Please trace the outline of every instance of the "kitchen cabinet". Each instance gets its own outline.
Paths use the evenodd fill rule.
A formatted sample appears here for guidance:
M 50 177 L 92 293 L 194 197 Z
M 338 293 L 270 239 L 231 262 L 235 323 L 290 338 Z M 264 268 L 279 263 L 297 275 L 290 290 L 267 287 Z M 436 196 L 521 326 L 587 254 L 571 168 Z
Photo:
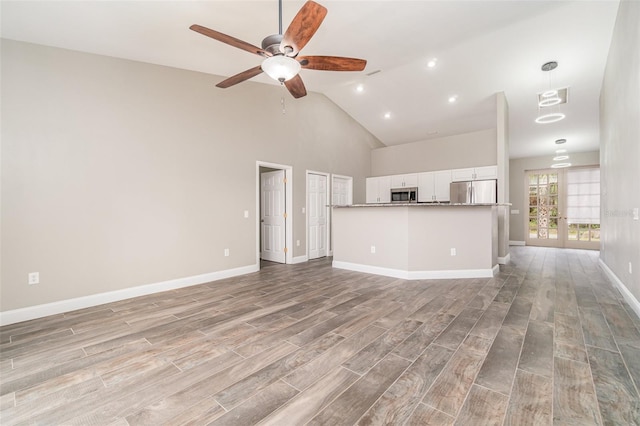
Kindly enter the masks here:
M 470 168 L 460 169 L 455 169 L 451 171 L 452 175 L 452 181 L 467 181 L 476 180 L 497 179 L 497 166 L 485 166 L 483 167 Z
M 366 179 L 366 203 L 390 203 L 391 177 L 389 176 L 382 176 L 380 177 L 372 177 Z
M 452 176 L 451 170 L 446 170 L 442 171 L 418 173 L 418 202 L 446 202 L 450 201 L 450 184 L 452 180 L 451 176 Z
M 418 176 L 417 172 L 412 174 L 392 175 L 391 178 L 391 188 L 405 188 L 405 187 L 409 188 L 418 186 Z

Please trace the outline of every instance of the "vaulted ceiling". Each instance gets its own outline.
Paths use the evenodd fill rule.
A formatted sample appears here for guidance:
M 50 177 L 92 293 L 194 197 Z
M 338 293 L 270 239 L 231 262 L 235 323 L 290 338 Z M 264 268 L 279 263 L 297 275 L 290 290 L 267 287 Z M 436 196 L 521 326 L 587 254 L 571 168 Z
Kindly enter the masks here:
M 598 149 L 599 94 L 619 1 L 419 1 L 357 1 L 317 0 L 329 10 L 320 28 L 303 50 L 303 55 L 330 55 L 363 58 L 369 62 L 363 72 L 329 72 L 302 70 L 301 75 L 308 90 L 325 94 L 388 146 L 424 140 L 495 127 L 495 92 L 505 92 L 509 105 L 510 158 L 555 155 L 555 139 L 567 139 L 566 149 L 571 153 Z M 10 39 L 210 73 L 212 86 L 231 75 L 260 64 L 260 58 L 189 30 L 190 25 L 197 23 L 259 46 L 264 37 L 278 32 L 278 0 L 237 1 L 6 1 L 1 2 L 1 37 Z M 533 121 L 539 115 L 537 95 L 549 88 L 569 87 L 569 102 L 554 108 L 566 115 L 566 119 L 553 124 L 538 124 Z M 284 30 L 305 2 L 284 0 L 283 5 Z M 550 73 L 541 72 L 541 64 L 554 60 L 560 65 Z M 278 85 L 264 74 L 251 81 Z M 434 68 L 427 64 L 435 59 Z

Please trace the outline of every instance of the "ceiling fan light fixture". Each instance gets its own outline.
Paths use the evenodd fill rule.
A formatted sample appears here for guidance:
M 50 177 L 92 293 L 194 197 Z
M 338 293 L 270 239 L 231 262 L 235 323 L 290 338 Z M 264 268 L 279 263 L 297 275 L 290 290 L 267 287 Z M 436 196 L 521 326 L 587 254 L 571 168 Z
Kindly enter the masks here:
M 282 55 L 275 55 L 265 59 L 261 65 L 262 70 L 271 78 L 282 83 L 289 80 L 297 75 L 301 68 L 301 66 L 299 62 L 293 58 Z

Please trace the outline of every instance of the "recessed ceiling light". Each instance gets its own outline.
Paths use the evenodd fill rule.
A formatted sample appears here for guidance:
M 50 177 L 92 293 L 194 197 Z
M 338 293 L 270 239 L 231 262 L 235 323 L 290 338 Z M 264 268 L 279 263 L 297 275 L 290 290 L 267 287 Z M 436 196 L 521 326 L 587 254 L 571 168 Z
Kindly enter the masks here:
M 384 118 L 386 119 L 390 119 L 391 115 L 391 114 L 392 113 L 388 112 L 384 114 Z
M 563 144 L 567 142 L 567 140 L 565 139 L 559 139 L 555 141 L 555 144 Z
M 453 95 L 449 97 L 448 100 L 449 103 L 455 103 L 457 100 L 458 96 L 457 95 Z
M 364 90 L 364 86 L 361 84 L 360 84 L 356 87 L 356 91 L 359 92 L 363 92 Z
M 568 151 L 565 149 L 559 149 L 555 151 L 557 155 L 558 154 L 566 153 Z
M 535 119 L 535 122 L 539 124 L 547 124 L 557 122 L 565 118 L 565 114 L 561 113 L 549 113 L 551 114 L 546 114 L 542 115 Z
M 564 168 L 569 167 L 573 164 L 569 163 L 556 163 L 551 165 L 551 168 Z
M 437 58 L 433 58 L 427 62 L 427 67 L 432 68 L 434 68 L 437 64 Z
M 559 161 L 566 160 L 570 157 L 567 155 L 560 155 L 553 158 L 553 161 Z

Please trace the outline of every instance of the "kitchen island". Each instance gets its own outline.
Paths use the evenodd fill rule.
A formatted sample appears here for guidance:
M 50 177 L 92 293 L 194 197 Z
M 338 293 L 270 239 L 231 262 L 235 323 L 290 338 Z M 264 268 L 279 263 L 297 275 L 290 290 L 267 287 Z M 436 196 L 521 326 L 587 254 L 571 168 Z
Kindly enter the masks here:
M 333 267 L 406 279 L 430 279 L 492 277 L 498 270 L 498 204 L 360 204 L 333 208 Z

